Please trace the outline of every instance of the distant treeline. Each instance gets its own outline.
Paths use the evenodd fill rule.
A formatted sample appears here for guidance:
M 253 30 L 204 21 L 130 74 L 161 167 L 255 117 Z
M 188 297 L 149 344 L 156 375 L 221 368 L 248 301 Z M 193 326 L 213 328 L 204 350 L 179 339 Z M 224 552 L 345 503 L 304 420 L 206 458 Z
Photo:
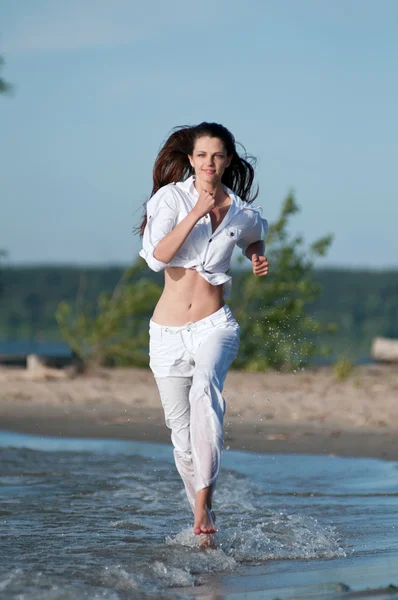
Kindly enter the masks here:
M 3 267 L 0 271 L 0 338 L 4 340 L 41 340 L 52 341 L 62 339 L 54 316 L 59 301 L 76 302 L 83 300 L 94 302 L 101 291 L 112 291 L 124 271 L 124 267 L 88 267 L 44 266 L 40 267 Z M 375 271 L 332 269 L 314 270 L 314 280 L 323 287 L 319 298 L 308 310 L 323 323 L 335 323 L 338 327 L 337 333 L 327 336 L 327 341 L 334 355 L 344 352 L 352 359 L 369 356 L 372 337 L 379 336 L 398 338 L 398 271 Z M 239 293 L 239 281 L 242 271 L 232 272 L 234 294 Z M 163 275 L 144 270 L 143 275 L 160 283 Z

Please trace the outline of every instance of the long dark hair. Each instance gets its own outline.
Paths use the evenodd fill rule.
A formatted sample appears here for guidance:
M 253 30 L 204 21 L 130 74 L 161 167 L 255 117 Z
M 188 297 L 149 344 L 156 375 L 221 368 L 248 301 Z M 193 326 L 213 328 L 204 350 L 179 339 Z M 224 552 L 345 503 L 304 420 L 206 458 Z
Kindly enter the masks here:
M 240 144 L 241 154 L 237 152 L 235 139 L 231 132 L 222 124 L 203 122 L 195 126 L 179 126 L 174 128 L 172 133 L 162 147 L 156 159 L 153 170 L 153 185 L 151 197 L 163 186 L 173 182 L 182 181 L 195 173 L 187 157 L 192 154 L 197 139 L 206 136 L 220 139 L 224 144 L 228 156 L 232 156 L 230 166 L 226 168 L 222 177 L 222 182 L 242 199 L 249 204 L 253 202 L 258 195 L 258 187 L 252 191 L 254 175 L 255 158 L 247 154 L 245 148 Z M 146 209 L 140 225 L 137 229 L 142 236 L 147 222 Z

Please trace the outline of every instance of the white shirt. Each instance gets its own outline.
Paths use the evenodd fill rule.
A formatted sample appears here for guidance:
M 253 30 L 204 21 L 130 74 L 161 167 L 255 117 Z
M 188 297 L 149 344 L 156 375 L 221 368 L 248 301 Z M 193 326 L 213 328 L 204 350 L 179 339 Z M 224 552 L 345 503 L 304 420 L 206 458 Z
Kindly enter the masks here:
M 147 222 L 143 237 L 143 247 L 139 254 L 153 271 L 159 271 L 167 267 L 181 267 L 197 270 L 201 276 L 214 286 L 224 284 L 224 297 L 229 298 L 232 278 L 227 274 L 235 244 L 239 246 L 244 254 L 247 247 L 252 243 L 263 239 L 268 230 L 268 222 L 260 216 L 261 207 L 253 207 L 242 200 L 231 190 L 224 185 L 224 190 L 231 199 L 231 205 L 223 220 L 213 233 L 210 216 L 206 215 L 198 221 L 170 263 L 164 263 L 154 258 L 154 252 L 157 245 L 175 226 L 185 218 L 195 205 L 199 196 L 194 184 L 194 175 L 183 182 L 171 183 L 160 188 L 150 199 L 147 204 Z

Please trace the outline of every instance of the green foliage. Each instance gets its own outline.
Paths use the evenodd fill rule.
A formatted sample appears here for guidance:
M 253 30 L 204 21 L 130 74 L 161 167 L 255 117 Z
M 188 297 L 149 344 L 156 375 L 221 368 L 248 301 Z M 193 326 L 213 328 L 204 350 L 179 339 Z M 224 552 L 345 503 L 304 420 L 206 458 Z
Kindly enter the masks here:
M 324 322 L 330 317 L 339 326 L 339 333 L 333 341 L 333 349 L 335 354 L 348 352 L 351 358 L 355 359 L 369 355 L 372 339 L 377 336 L 398 339 L 398 270 L 378 270 L 326 269 L 316 271 L 316 279 L 323 287 L 323 291 L 312 307 L 320 321 Z
M 12 91 L 12 86 L 8 83 L 1 77 L 0 78 L 0 94 L 3 93 L 8 93 Z M 3 68 L 4 64 L 4 60 L 2 56 L 0 56 L 0 70 Z
M 323 351 L 316 343 L 316 337 L 320 332 L 331 331 L 333 327 L 320 324 L 306 309 L 318 297 L 321 287 L 313 282 L 312 259 L 325 254 L 331 242 L 331 235 L 315 241 L 307 251 L 300 236 L 290 237 L 287 230 L 289 218 L 299 210 L 292 195 L 289 195 L 283 204 L 281 213 L 276 223 L 270 226 L 267 253 L 272 271 L 269 277 L 254 277 L 251 272 L 240 273 L 239 295 L 235 294 L 232 299 L 233 310 L 241 327 L 241 351 L 235 366 L 246 370 L 283 369 L 296 368 L 306 363 L 310 357 Z M 74 309 L 70 303 L 62 302 L 57 309 L 56 316 L 62 334 L 73 350 L 89 365 L 122 364 L 147 365 L 148 328 L 146 315 L 152 311 L 160 294 L 160 287 L 142 276 L 143 261 L 139 261 L 134 267 L 126 271 L 112 293 L 100 292 L 95 305 L 78 302 Z
M 289 219 L 300 210 L 290 193 L 283 203 L 280 215 L 276 222 L 270 226 L 267 241 L 267 255 L 270 265 L 270 274 L 266 277 L 256 277 L 250 272 L 244 273 L 240 278 L 238 293 L 234 293 L 232 297 L 233 312 L 241 326 L 241 346 L 239 358 L 234 364 L 238 367 L 254 371 L 261 371 L 269 368 L 280 369 L 293 369 L 304 365 L 314 355 L 321 356 L 326 354 L 327 349 L 317 343 L 318 336 L 322 333 L 335 331 L 335 327 L 327 323 L 322 325 L 311 313 L 309 307 L 319 296 L 321 288 L 314 280 L 313 269 L 313 258 L 325 255 L 332 241 L 331 234 L 317 240 L 306 250 L 301 236 L 290 236 L 288 232 Z
M 340 381 L 346 380 L 347 378 L 351 376 L 355 368 L 353 362 L 343 354 L 338 357 L 333 366 L 334 373 L 336 378 Z
M 317 359 L 323 355 L 325 346 L 330 347 L 332 357 L 346 352 L 354 362 L 369 357 L 372 339 L 376 336 L 398 338 L 398 270 L 316 269 L 312 271 L 314 285 L 322 288 L 318 297 L 313 303 L 304 305 L 304 312 L 311 320 L 315 314 L 317 319 L 326 329 L 309 337 L 310 343 L 317 342 L 318 348 L 313 356 Z M 41 266 L 11 266 L 9 260 L 3 260 L 0 270 L 0 341 L 21 341 L 29 339 L 37 341 L 60 342 L 61 336 L 54 314 L 61 299 L 74 307 L 79 293 L 79 280 L 84 279 L 85 302 L 97 307 L 97 300 L 101 292 L 112 292 L 126 269 L 120 266 L 100 267 L 72 267 L 55 265 Z M 243 285 L 245 279 L 258 280 L 241 270 L 232 270 L 233 284 L 232 308 L 236 312 L 242 303 Z M 158 285 L 162 284 L 162 275 L 141 266 L 130 282 L 144 278 Z M 265 288 L 274 284 L 276 272 L 272 263 L 271 272 L 265 279 L 261 293 L 265 294 Z M 338 324 L 338 331 L 331 337 L 328 332 L 330 321 Z M 150 304 L 142 319 L 146 327 L 152 310 Z M 242 322 L 242 335 L 241 354 L 247 346 L 244 337 L 245 326 Z M 247 314 L 253 320 L 259 317 L 255 314 Z M 271 251 L 267 240 L 267 255 Z
M 0 249 L 0 299 L 4 292 L 3 269 L 3 261 L 7 258 L 8 254 L 4 249 Z
M 83 361 L 86 367 L 94 367 L 102 365 L 114 365 L 133 364 L 139 366 L 148 366 L 148 316 L 153 310 L 160 295 L 161 289 L 159 285 L 143 277 L 136 278 L 137 274 L 141 274 L 143 265 L 141 260 L 125 271 L 111 294 L 107 292 L 101 292 L 95 305 L 83 301 L 80 292 L 74 307 L 68 302 L 60 302 L 56 312 L 56 318 L 62 334 L 70 346 Z
M 304 306 L 305 313 L 310 317 L 314 315 L 324 325 L 334 321 L 338 326 L 338 332 L 331 337 L 327 331 L 316 334 L 319 347 L 329 346 L 334 357 L 347 352 L 353 361 L 369 356 L 372 339 L 377 335 L 398 339 L 398 270 L 391 271 L 336 269 L 313 269 L 314 286 L 319 284 L 322 289 L 318 298 L 311 304 Z M 104 267 L 72 267 L 56 265 L 42 266 L 11 266 L 9 260 L 3 260 L 0 270 L 0 286 L 4 292 L 0 296 L 0 340 L 20 341 L 28 339 L 60 342 L 61 336 L 55 317 L 57 307 L 61 300 L 75 306 L 80 280 L 84 279 L 85 301 L 95 306 L 100 292 L 105 291 L 111 294 L 126 268 L 120 266 Z M 233 270 L 233 311 L 241 301 L 240 295 L 243 291 L 243 281 L 247 274 L 241 270 Z M 134 275 L 133 281 L 145 278 L 161 286 L 163 275 L 144 268 Z M 271 263 L 271 273 L 266 279 L 268 286 L 274 281 L 275 271 Z M 151 313 L 151 309 L 149 305 L 144 318 L 146 325 Z M 246 343 L 242 338 L 242 352 Z M 318 350 L 313 357 L 319 358 Z

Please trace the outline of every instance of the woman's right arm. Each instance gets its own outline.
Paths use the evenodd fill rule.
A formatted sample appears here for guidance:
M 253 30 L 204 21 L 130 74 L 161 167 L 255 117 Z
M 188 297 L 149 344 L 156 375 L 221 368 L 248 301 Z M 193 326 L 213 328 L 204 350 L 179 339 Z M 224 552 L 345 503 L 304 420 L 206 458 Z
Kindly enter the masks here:
M 170 263 L 198 221 L 213 208 L 215 204 L 213 196 L 206 191 L 202 191 L 195 206 L 181 222 L 177 225 L 162 239 L 158 243 L 154 251 L 154 257 L 159 261 L 166 263 Z
M 185 218 L 168 233 L 164 238 L 159 241 L 154 250 L 153 256 L 157 260 L 166 264 L 170 263 L 200 218 L 194 209 L 192 209 Z
M 214 207 L 214 198 L 209 192 L 201 192 L 195 206 L 183 220 L 176 225 L 177 208 L 173 197 L 168 190 L 162 189 L 148 203 L 148 219 L 143 238 L 143 247 L 139 254 L 147 261 L 149 267 L 157 272 L 164 269 L 172 260 L 198 221 Z

